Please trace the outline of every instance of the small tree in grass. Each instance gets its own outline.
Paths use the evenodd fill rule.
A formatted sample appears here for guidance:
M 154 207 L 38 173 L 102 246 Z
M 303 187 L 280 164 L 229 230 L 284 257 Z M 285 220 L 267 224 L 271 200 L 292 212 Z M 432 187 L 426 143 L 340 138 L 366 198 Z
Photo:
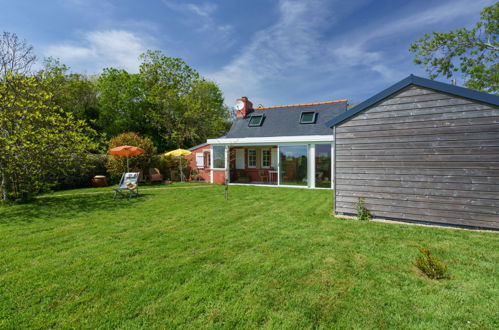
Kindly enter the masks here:
M 421 253 L 416 259 L 416 265 L 421 272 L 429 278 L 434 279 L 442 279 L 449 278 L 449 275 L 447 274 L 448 266 L 438 258 L 431 255 L 431 250 L 424 248 L 418 248 Z

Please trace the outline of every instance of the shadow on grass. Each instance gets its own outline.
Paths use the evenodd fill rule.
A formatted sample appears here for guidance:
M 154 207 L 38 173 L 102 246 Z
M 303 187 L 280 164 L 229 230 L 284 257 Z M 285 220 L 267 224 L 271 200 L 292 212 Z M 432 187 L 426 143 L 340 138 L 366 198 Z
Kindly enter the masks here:
M 40 199 L 35 199 L 33 202 L 25 204 L 16 204 L 0 206 L 0 225 L 6 224 L 31 223 L 41 220 L 48 220 L 56 218 L 69 218 L 86 214 L 90 217 L 94 216 L 92 213 L 99 210 L 104 210 L 109 211 L 137 207 L 142 203 L 149 194 L 146 192 L 141 192 L 138 197 L 129 199 L 118 196 L 114 200 L 112 193 L 106 194 L 98 194 L 72 195 L 55 197 L 48 197 Z

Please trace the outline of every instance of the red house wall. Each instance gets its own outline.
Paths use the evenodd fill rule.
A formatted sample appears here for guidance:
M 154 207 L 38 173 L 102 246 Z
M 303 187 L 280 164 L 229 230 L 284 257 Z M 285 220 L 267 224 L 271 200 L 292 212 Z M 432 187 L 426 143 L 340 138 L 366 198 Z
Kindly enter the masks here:
M 197 171 L 205 182 L 210 182 L 210 175 L 211 169 L 210 167 L 198 168 L 196 165 L 196 153 L 203 152 L 211 149 L 211 145 L 207 144 L 195 149 L 189 150 L 193 153 L 184 157 L 189 160 L 189 166 L 193 171 Z M 225 184 L 225 171 L 213 171 L 213 183 L 220 184 Z
M 196 163 L 196 153 L 201 152 L 202 152 L 211 148 L 211 146 L 209 145 L 205 145 L 195 149 L 189 151 L 193 152 L 189 155 L 185 156 L 185 158 L 189 160 L 189 168 L 190 166 L 192 171 L 197 171 L 205 182 L 210 182 L 210 169 L 206 167 L 204 168 L 197 168 Z

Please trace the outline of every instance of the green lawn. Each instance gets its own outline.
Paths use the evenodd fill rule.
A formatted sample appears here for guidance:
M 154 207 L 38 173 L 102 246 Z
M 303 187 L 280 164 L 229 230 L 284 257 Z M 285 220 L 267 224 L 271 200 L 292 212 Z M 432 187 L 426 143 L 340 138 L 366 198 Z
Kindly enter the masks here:
M 42 198 L 29 205 L 0 206 L 0 328 L 168 328 L 175 327 L 198 328 L 417 328 L 421 329 L 440 328 L 498 328 L 499 294 L 499 235 L 491 233 L 339 219 L 331 216 L 331 191 L 287 188 L 231 186 L 229 202 L 224 200 L 222 187 L 176 188 L 144 190 L 138 199 L 112 199 L 111 193 Z M 427 247 L 449 264 L 451 280 L 434 281 L 421 277 L 413 265 L 420 246 Z

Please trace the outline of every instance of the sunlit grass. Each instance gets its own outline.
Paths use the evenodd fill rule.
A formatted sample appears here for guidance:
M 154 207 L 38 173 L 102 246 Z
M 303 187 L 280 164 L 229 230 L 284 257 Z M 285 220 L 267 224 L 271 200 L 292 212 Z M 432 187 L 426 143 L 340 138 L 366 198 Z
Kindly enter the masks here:
M 0 328 L 39 328 L 43 327 L 82 328 L 160 328 L 179 327 L 202 328 L 421 328 L 497 328 L 499 304 L 498 257 L 499 245 L 497 233 L 490 233 L 338 219 L 331 216 L 332 191 L 268 187 L 230 186 L 230 199 L 226 202 L 221 185 L 199 188 L 143 190 L 137 199 L 113 199 L 111 194 L 93 194 L 41 198 L 31 204 L 0 206 Z M 427 247 L 448 264 L 451 279 L 440 281 L 429 280 L 419 274 L 414 264 L 420 246 Z M 72 192 L 89 192 L 84 189 Z

